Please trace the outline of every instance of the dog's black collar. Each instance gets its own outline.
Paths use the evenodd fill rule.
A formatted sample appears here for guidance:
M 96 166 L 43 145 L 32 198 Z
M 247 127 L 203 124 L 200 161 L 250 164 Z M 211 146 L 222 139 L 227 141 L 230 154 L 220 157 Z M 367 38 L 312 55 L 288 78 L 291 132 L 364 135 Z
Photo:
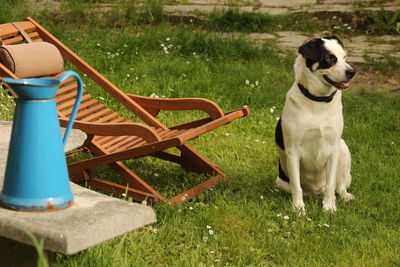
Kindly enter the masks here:
M 303 86 L 302 84 L 298 83 L 298 86 L 300 90 L 303 94 L 304 96 L 313 101 L 320 102 L 324 102 L 328 103 L 332 101 L 333 99 L 333 98 L 337 92 L 337 90 L 334 91 L 331 95 L 327 96 L 316 96 L 310 93 L 308 89 Z

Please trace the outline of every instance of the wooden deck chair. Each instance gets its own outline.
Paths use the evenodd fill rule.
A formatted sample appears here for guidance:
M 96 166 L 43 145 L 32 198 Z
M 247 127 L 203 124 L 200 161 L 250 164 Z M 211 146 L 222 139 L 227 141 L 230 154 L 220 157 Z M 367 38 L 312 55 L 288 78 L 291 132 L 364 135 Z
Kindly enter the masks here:
M 221 108 L 210 100 L 198 98 L 170 99 L 162 99 L 126 94 L 118 88 L 31 18 L 27 17 L 24 21 L 16 22 L 31 38 L 35 42 L 45 41 L 53 44 L 58 48 L 65 60 L 69 61 L 132 112 L 146 124 L 138 123 L 121 116 L 97 101 L 90 94 L 90 88 L 86 88 L 74 126 L 86 133 L 88 137 L 84 145 L 84 149 L 96 157 L 71 163 L 68 167 L 71 180 L 78 183 L 85 183 L 91 187 L 117 194 L 125 193 L 137 201 L 148 200 L 159 200 L 165 202 L 180 202 L 191 199 L 197 195 L 213 187 L 224 175 L 220 168 L 206 159 L 185 142 L 239 118 L 250 114 L 248 107 L 224 113 Z M 212 177 L 204 182 L 169 199 L 165 198 L 120 161 L 145 156 L 150 156 L 180 164 L 186 170 L 208 174 Z M 160 110 L 199 110 L 207 113 L 208 117 L 168 128 L 156 118 Z M 56 99 L 61 126 L 66 125 L 73 106 L 77 85 L 73 80 L 67 80 L 59 90 Z M 0 25 L 0 36 L 4 44 L 12 45 L 25 42 L 24 38 L 16 27 L 10 23 Z M 91 168 L 109 164 L 121 177 L 124 183 L 120 184 L 97 178 Z M 0 63 L 0 75 L 17 79 L 18 77 Z M 181 153 L 172 153 L 164 150 L 176 147 Z

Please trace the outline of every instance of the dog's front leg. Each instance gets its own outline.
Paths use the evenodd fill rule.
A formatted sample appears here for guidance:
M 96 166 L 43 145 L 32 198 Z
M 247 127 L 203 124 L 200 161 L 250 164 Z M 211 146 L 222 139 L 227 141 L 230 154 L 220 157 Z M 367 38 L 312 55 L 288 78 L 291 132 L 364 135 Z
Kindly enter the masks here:
M 287 149 L 286 152 L 288 173 L 290 178 L 290 188 L 292 196 L 292 206 L 296 212 L 300 213 L 298 214 L 303 216 L 306 214 L 305 210 L 305 206 L 303 200 L 303 195 L 301 186 L 300 181 L 300 159 L 298 154 Z
M 339 149 L 337 146 L 329 158 L 326 164 L 326 183 L 323 202 L 323 206 L 324 210 L 331 212 L 335 212 L 336 210 L 336 199 L 335 195 L 336 185 L 336 181 L 337 171 L 339 159 Z

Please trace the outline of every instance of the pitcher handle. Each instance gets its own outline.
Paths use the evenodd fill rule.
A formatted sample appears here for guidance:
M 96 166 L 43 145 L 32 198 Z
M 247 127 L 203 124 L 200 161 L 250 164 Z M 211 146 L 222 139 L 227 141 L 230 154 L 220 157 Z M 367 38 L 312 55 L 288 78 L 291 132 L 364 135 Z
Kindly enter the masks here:
M 76 72 L 72 71 L 65 71 L 58 79 L 60 83 L 60 84 L 64 81 L 71 76 L 75 78 L 78 84 L 78 91 L 74 105 L 73 110 L 70 116 L 70 119 L 68 123 L 64 134 L 63 141 L 64 147 L 66 143 L 73 125 L 75 118 L 78 112 L 78 108 L 80 104 L 83 93 L 83 82 L 80 77 Z

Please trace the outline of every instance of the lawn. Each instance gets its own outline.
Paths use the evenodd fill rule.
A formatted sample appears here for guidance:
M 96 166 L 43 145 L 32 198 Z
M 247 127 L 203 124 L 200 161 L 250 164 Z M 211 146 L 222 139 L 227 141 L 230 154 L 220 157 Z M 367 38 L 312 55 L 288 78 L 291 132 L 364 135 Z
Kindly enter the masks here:
M 205 31 L 197 26 L 165 23 L 118 27 L 104 27 L 76 22 L 54 23 L 44 15 L 39 21 L 59 39 L 125 92 L 157 97 L 205 97 L 217 102 L 225 111 L 248 105 L 252 111 L 251 117 L 241 119 L 192 141 L 192 145 L 212 161 L 220 165 L 227 175 L 226 179 L 213 189 L 188 202 L 171 207 L 161 204 L 153 206 L 157 216 L 157 223 L 71 256 L 57 255 L 53 266 L 311 266 L 400 266 L 400 189 L 399 182 L 400 130 L 400 93 L 351 88 L 343 94 L 345 124 L 344 135 L 353 157 L 352 167 L 353 183 L 349 190 L 357 198 L 348 204 L 338 199 L 338 211 L 333 214 L 321 211 L 322 196 L 305 196 L 307 215 L 299 218 L 292 210 L 290 196 L 275 189 L 274 180 L 277 174 L 277 154 L 275 150 L 274 129 L 282 108 L 286 92 L 294 79 L 292 67 L 296 55 L 279 50 L 273 42 L 258 47 L 243 35 L 230 38 L 214 32 Z M 201 175 L 185 172 L 175 165 L 148 158 L 125 162 L 164 194 L 171 195 L 203 179 Z M 87 88 L 105 104 L 128 117 L 132 116 L 85 77 Z M 192 119 L 199 113 L 169 112 L 160 114 L 159 120 L 171 124 Z M 11 119 L 13 100 L 1 94 L 0 119 Z M 99 168 L 101 175 L 110 177 L 111 172 L 105 168 Z

